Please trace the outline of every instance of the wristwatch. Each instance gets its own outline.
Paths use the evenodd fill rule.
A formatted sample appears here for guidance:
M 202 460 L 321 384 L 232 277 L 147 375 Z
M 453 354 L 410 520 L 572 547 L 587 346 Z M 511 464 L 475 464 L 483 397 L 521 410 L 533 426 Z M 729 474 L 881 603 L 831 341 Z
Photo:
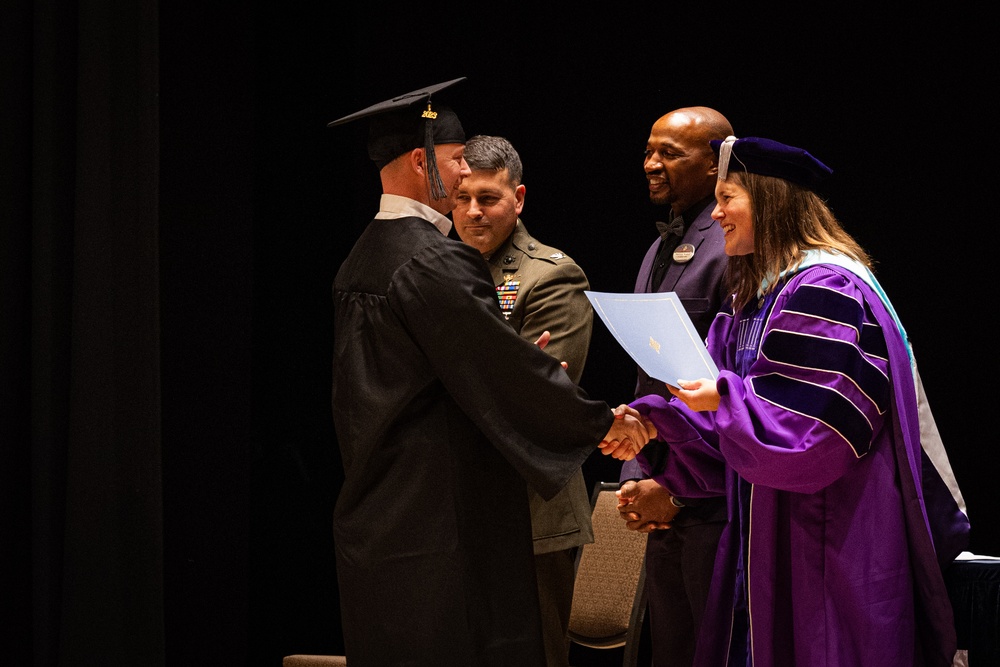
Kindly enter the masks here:
M 684 503 L 683 503 L 673 495 L 670 495 L 670 501 L 673 506 L 677 508 L 681 508 L 685 507 Z

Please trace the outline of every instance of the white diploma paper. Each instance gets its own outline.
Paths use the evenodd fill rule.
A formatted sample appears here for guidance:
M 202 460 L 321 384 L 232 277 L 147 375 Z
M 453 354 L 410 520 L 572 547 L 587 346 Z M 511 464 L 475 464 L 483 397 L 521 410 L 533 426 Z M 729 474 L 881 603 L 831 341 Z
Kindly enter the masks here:
M 676 293 L 612 293 L 585 291 L 595 311 L 622 347 L 649 376 L 676 387 L 678 380 L 694 380 L 705 377 L 715 379 L 718 375 L 718 368 L 710 356 Z

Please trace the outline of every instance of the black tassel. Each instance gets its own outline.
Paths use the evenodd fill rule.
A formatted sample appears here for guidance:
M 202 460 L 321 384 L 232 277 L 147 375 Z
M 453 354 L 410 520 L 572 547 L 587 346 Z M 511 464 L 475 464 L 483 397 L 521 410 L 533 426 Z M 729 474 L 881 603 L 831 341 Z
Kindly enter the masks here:
M 431 189 L 431 195 L 434 199 L 438 200 L 446 198 L 447 194 L 436 163 L 436 156 L 434 148 L 434 133 L 433 120 L 437 114 L 431 110 L 431 106 L 428 102 L 428 108 L 423 114 L 425 121 L 425 152 Z

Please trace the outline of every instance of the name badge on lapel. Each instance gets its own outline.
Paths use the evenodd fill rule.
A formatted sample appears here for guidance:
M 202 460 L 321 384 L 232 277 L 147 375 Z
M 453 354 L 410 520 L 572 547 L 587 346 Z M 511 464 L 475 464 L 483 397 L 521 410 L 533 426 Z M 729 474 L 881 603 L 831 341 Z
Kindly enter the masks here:
M 695 248 L 693 244 L 687 243 L 682 243 L 673 252 L 672 258 L 674 262 L 683 264 L 686 263 L 692 259 L 695 253 Z

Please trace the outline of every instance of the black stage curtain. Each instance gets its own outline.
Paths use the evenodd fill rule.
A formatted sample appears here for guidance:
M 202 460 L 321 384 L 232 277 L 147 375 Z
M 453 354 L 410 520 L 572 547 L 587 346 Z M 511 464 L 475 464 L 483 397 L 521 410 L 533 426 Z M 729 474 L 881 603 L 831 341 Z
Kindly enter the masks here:
M 4 45 L 1 157 L 5 167 L 0 200 L 0 528 L 3 663 L 9 665 L 246 665 L 248 658 L 248 481 L 253 452 L 250 429 L 251 181 L 252 87 L 249 83 L 250 20 L 230 8 L 182 3 L 162 9 L 156 0 L 114 0 L 99 3 L 7 2 L 0 37 Z

